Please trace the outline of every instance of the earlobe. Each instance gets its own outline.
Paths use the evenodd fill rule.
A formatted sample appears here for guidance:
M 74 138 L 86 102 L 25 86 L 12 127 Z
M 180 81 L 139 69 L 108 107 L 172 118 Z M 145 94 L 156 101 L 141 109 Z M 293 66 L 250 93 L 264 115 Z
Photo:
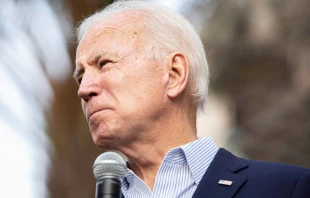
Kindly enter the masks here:
M 168 69 L 169 81 L 167 89 L 167 93 L 170 98 L 175 98 L 179 96 L 185 89 L 187 85 L 189 76 L 189 67 L 188 62 L 186 57 L 183 53 L 177 52 L 173 52 L 175 53 L 170 54 L 168 58 Z

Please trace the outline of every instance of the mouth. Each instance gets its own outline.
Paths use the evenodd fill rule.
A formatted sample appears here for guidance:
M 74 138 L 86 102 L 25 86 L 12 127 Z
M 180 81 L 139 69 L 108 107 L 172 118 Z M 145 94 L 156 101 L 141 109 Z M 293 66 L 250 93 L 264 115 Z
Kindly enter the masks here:
M 92 116 L 97 113 L 100 112 L 107 110 L 110 110 L 108 109 L 101 109 L 99 110 L 98 110 L 91 112 L 89 116 L 88 117 L 88 122 Z
M 102 110 L 97 110 L 92 112 L 91 112 L 88 118 L 88 122 L 92 116 L 97 113 L 101 111 Z

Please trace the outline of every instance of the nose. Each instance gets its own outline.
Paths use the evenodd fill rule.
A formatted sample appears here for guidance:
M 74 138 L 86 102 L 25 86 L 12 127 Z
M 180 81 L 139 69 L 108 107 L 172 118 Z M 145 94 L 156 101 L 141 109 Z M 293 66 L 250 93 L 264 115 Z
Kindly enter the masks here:
M 80 85 L 78 91 L 78 96 L 83 100 L 86 102 L 88 102 L 91 98 L 100 94 L 100 88 L 99 77 L 97 73 L 93 71 L 85 71 Z

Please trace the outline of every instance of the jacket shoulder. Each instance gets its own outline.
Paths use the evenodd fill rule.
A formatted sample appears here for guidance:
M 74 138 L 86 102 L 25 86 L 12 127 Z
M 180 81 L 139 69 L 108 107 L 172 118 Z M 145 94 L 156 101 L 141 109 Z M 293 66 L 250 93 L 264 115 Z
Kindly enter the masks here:
M 292 165 L 283 164 L 279 163 L 258 161 L 254 160 L 249 160 L 242 158 L 236 157 L 231 153 L 224 149 L 220 149 L 217 154 L 214 160 L 217 164 L 221 164 L 224 169 L 228 170 L 232 173 L 246 178 L 246 181 L 238 192 L 235 197 L 238 198 L 244 197 L 259 198 L 263 197 L 282 198 L 310 198 L 310 169 L 305 168 Z M 219 169 L 219 166 L 214 166 L 215 168 L 213 170 Z
M 248 164 L 248 168 L 240 170 L 237 174 L 244 175 L 247 179 L 247 184 L 243 187 L 249 188 L 250 192 L 256 188 L 256 189 L 262 192 L 267 192 L 280 195 L 283 197 L 302 198 L 310 197 L 310 169 L 305 168 L 297 166 L 278 163 L 270 162 L 266 162 L 251 160 L 246 160 Z
M 259 175 L 263 174 L 269 177 L 275 176 L 282 177 L 282 176 L 287 177 L 294 178 L 299 176 L 305 173 L 310 171 L 310 169 L 298 166 L 285 164 L 272 162 L 268 162 L 253 160 L 245 160 L 248 164 L 248 169 L 242 170 L 240 171 L 242 172 L 251 174 L 256 175 L 254 174 L 259 174 Z

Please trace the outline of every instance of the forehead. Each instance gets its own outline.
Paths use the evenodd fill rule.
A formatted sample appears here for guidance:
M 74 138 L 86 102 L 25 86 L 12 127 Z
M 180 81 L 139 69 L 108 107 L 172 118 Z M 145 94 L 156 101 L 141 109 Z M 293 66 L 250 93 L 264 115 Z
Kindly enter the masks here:
M 92 46 L 97 43 L 98 40 L 102 40 L 103 37 L 113 37 L 113 40 L 120 42 L 126 42 L 128 43 L 133 42 L 136 44 L 142 44 L 145 36 L 145 30 L 143 24 L 143 19 L 148 16 L 144 11 L 140 11 L 134 10 L 136 11 L 126 11 L 110 15 L 92 25 L 82 38 L 78 46 L 77 51 L 77 57 L 81 53 L 83 48 L 87 47 Z

